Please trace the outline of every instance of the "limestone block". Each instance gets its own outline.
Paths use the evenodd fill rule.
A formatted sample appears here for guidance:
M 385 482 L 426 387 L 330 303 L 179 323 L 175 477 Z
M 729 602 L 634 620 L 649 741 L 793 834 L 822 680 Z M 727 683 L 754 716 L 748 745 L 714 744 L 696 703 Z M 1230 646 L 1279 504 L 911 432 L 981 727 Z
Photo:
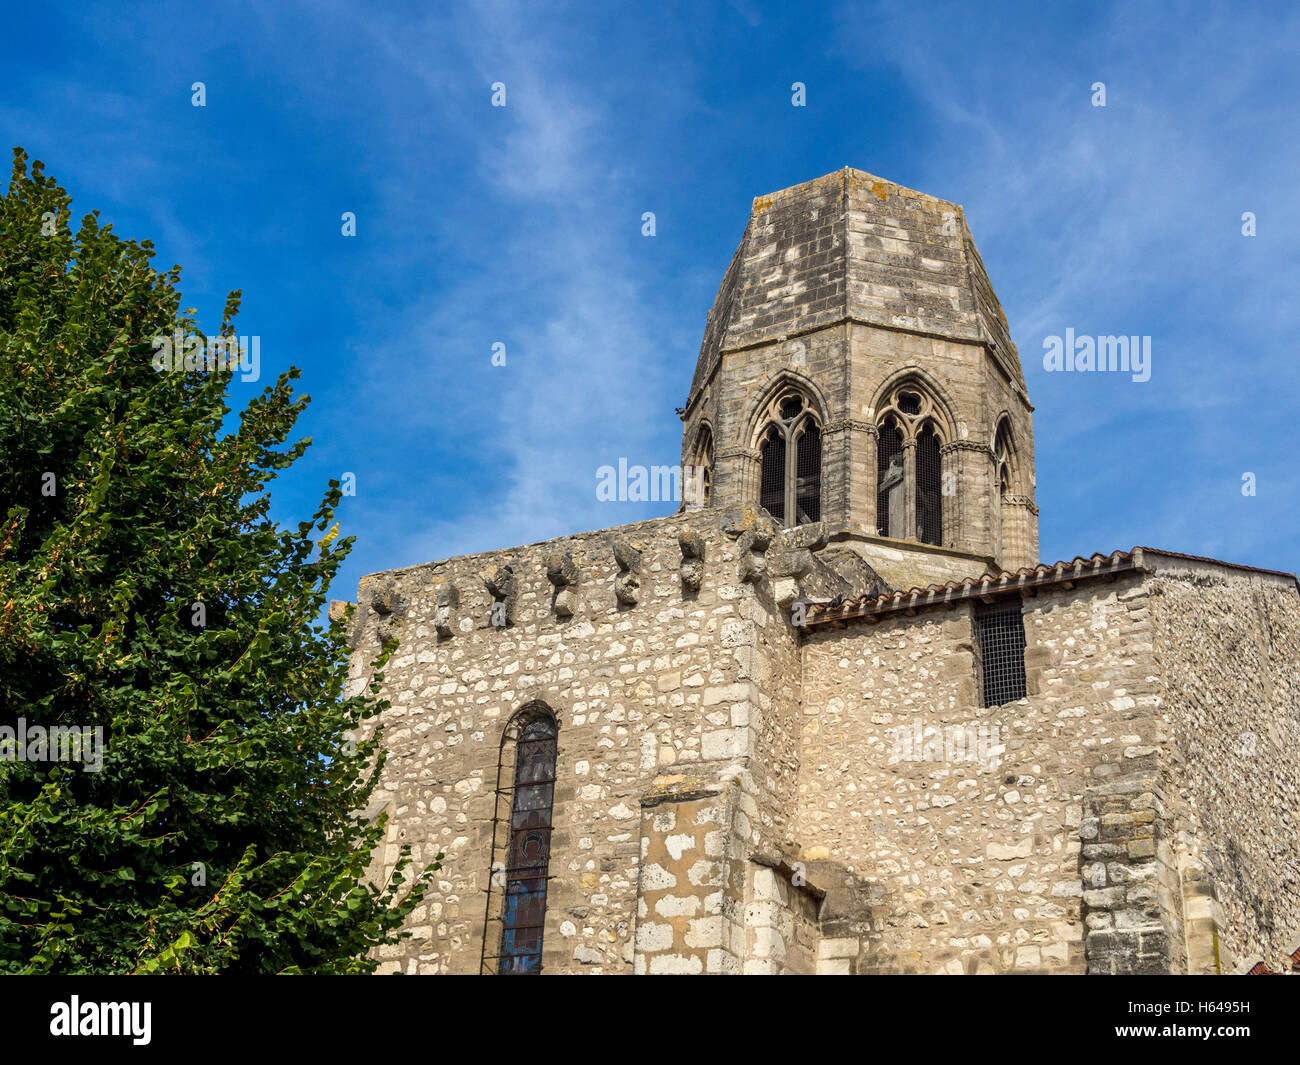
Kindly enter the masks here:
M 689 591 L 697 591 L 701 588 L 704 572 L 704 561 L 705 543 L 699 533 L 695 529 L 685 528 L 679 535 L 679 546 L 682 556 L 679 572 L 683 587 Z
M 1000 860 L 1010 860 L 1029 856 L 1032 851 L 1032 838 L 1024 837 L 1021 841 L 1012 845 L 993 843 L 987 844 L 986 853 L 989 858 Z
M 565 552 L 551 552 L 545 558 L 546 574 L 549 582 L 559 588 L 576 585 L 578 581 L 578 573 L 577 566 L 569 553 Z
M 771 544 L 776 532 L 776 523 L 764 513 L 756 518 L 749 529 L 743 533 L 738 541 L 738 547 L 742 550 L 748 550 L 760 553 L 766 552 Z
M 555 613 L 558 617 L 565 618 L 571 617 L 575 614 L 577 607 L 577 597 L 573 589 L 569 587 L 564 587 L 559 589 L 555 597 L 554 606 Z
M 774 578 L 801 577 L 811 572 L 814 567 L 813 553 L 807 549 L 792 549 L 784 548 L 768 553 L 767 573 Z
M 634 573 L 640 573 L 642 551 L 622 538 L 615 538 L 612 542 L 613 553 L 617 564 L 621 570 Z
M 382 646 L 400 637 L 401 621 L 400 615 L 390 614 L 380 617 L 377 627 L 377 637 Z
M 401 594 L 390 582 L 382 586 L 375 592 L 371 601 L 372 608 L 381 615 L 403 614 L 405 610 L 405 599 Z
M 449 637 L 453 635 L 455 628 L 455 612 L 459 605 L 459 590 L 454 583 L 448 582 L 438 587 L 436 594 L 436 600 L 434 623 L 437 634 L 442 637 Z
M 517 580 L 513 568 L 508 565 L 497 565 L 488 569 L 483 575 L 484 583 L 494 600 L 512 600 L 517 594 Z
M 687 527 L 680 532 L 678 538 L 679 546 L 683 559 L 705 559 L 705 542 L 698 532 L 694 529 Z
M 764 556 L 747 551 L 742 554 L 738 564 L 738 577 L 741 583 L 758 583 L 764 578 L 766 571 Z
M 638 575 L 641 569 L 641 550 L 621 538 L 614 538 L 612 542 L 613 552 L 620 571 L 614 582 L 614 590 L 617 601 L 621 604 L 629 606 L 638 603 L 640 582 Z
M 614 584 L 615 595 L 618 602 L 625 605 L 635 605 L 638 601 L 638 593 L 640 582 L 636 574 L 632 572 L 622 572 L 616 578 Z
M 741 505 L 728 508 L 723 511 L 720 522 L 720 527 L 723 533 L 733 538 L 737 538 L 750 529 L 757 518 L 760 508 L 750 502 Z
M 794 551 L 818 551 L 825 547 L 829 538 L 828 528 L 825 522 L 820 521 L 782 530 L 780 536 L 781 547 Z

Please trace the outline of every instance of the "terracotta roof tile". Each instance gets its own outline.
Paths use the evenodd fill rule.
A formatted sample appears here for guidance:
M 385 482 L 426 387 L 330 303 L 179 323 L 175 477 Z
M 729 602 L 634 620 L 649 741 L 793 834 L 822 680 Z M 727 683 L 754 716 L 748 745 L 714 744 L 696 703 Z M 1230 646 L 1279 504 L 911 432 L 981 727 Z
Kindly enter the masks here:
M 811 603 L 805 616 L 809 625 L 850 618 L 868 616 L 975 597 L 1015 591 L 1043 585 L 1102 576 L 1129 570 L 1145 569 L 1144 554 L 1165 556 L 1295 579 L 1294 574 L 1149 547 L 1136 546 L 1129 551 L 1116 550 L 1109 554 L 1095 553 L 1088 557 L 1077 556 L 1073 559 L 969 578 L 845 600 L 834 606 L 827 603 Z
M 1129 552 L 1115 551 L 1108 555 L 1096 553 L 1087 558 L 1078 556 L 1071 560 L 1022 568 L 1014 572 L 1006 571 L 937 584 L 846 600 L 835 606 L 828 604 L 811 604 L 807 612 L 807 621 L 811 624 L 961 599 L 1013 591 L 1036 585 L 1088 578 L 1142 567 L 1141 547 Z

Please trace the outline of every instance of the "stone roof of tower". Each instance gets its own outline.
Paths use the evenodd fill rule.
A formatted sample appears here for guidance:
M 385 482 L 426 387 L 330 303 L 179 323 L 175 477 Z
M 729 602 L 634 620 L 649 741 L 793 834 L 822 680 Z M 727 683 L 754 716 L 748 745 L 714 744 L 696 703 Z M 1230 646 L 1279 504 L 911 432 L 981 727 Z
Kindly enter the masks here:
M 1007 322 L 970 233 L 962 207 L 849 167 L 754 200 L 745 234 L 723 278 L 709 316 L 691 388 L 692 399 L 711 374 L 723 352 L 776 340 L 850 319 L 881 327 L 987 344 L 1007 374 L 1023 388 L 1024 377 Z

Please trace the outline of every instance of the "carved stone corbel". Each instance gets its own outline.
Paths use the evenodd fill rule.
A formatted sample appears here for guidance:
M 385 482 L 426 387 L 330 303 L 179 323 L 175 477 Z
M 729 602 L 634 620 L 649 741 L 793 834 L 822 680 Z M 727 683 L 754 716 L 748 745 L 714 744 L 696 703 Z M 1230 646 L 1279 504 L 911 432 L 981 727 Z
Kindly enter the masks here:
M 578 569 L 571 556 L 566 552 L 552 552 L 546 556 L 546 571 L 548 580 L 556 589 L 553 602 L 554 613 L 562 618 L 572 617 L 577 607 L 576 587 L 579 578 Z
M 635 605 L 639 599 L 641 560 L 641 551 L 622 539 L 615 539 L 612 544 L 615 560 L 619 567 L 620 571 L 614 582 L 614 589 L 617 601 L 626 606 Z

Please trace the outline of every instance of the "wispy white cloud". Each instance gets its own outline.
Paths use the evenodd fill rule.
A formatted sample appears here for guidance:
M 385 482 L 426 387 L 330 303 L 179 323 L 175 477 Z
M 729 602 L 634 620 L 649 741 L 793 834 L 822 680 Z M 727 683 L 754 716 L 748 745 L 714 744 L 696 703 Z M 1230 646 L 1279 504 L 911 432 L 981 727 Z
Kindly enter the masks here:
M 385 567 L 502 547 L 648 516 L 644 509 L 596 502 L 596 467 L 627 455 L 632 462 L 675 462 L 678 456 L 671 408 L 683 385 L 665 372 L 664 325 L 644 291 L 645 262 L 627 253 L 626 233 L 636 234 L 640 216 L 628 214 L 610 175 L 607 116 L 598 93 L 569 79 L 565 66 L 566 43 L 534 12 L 523 6 L 490 5 L 435 23 L 387 25 L 366 16 L 366 33 L 418 84 L 439 92 L 428 100 L 444 138 L 453 129 L 457 140 L 436 146 L 468 160 L 477 178 L 479 203 L 434 211 L 414 172 L 428 157 L 415 155 L 385 189 L 387 215 L 428 219 L 462 277 L 450 280 L 433 308 L 410 292 L 366 354 L 360 406 L 385 411 L 378 450 L 390 468 L 421 453 L 401 440 L 404 431 L 473 438 L 493 457 L 472 499 L 432 508 L 418 469 L 407 467 L 357 508 Z M 430 66 L 415 43 L 427 34 L 469 42 L 453 79 L 443 57 Z M 489 108 L 489 86 L 497 80 L 506 83 L 507 108 Z M 506 367 L 489 366 L 491 344 L 506 343 Z M 409 360 L 412 345 L 436 357 Z
M 1295 412 L 1273 390 L 1295 393 L 1300 373 L 1289 351 L 1293 325 L 1277 306 L 1300 283 L 1300 270 L 1280 234 L 1295 233 L 1300 216 L 1291 186 L 1300 163 L 1300 145 L 1280 132 L 1295 122 L 1295 101 L 1271 90 L 1270 81 L 1292 78 L 1299 25 L 1295 11 L 1199 8 L 1195 24 L 1172 34 L 1170 9 L 1135 5 L 1095 8 L 1075 27 L 1048 24 L 1042 12 L 990 22 L 982 10 L 959 4 L 919 11 L 883 5 L 841 8 L 842 53 L 848 62 L 879 62 L 882 51 L 869 42 L 888 41 L 887 57 L 936 121 L 938 133 L 922 152 L 926 189 L 962 201 L 1007 310 L 1036 405 L 1039 495 L 1050 499 L 1067 478 L 1097 492 L 1070 509 L 1070 528 L 1054 526 L 1051 511 L 1043 511 L 1044 550 L 1080 549 L 1077 514 L 1088 510 L 1095 530 L 1136 523 L 1188 549 L 1252 550 L 1264 533 L 1241 525 L 1227 537 L 1212 531 L 1238 481 L 1233 470 L 1260 453 L 1256 438 L 1275 442 Z M 1041 340 L 1070 326 L 1079 333 L 1152 335 L 1154 375 L 1146 384 L 1043 372 Z M 1249 209 L 1268 217 L 1271 237 L 1242 238 L 1240 214 Z M 1092 83 L 1106 83 L 1107 107 L 1091 106 Z

